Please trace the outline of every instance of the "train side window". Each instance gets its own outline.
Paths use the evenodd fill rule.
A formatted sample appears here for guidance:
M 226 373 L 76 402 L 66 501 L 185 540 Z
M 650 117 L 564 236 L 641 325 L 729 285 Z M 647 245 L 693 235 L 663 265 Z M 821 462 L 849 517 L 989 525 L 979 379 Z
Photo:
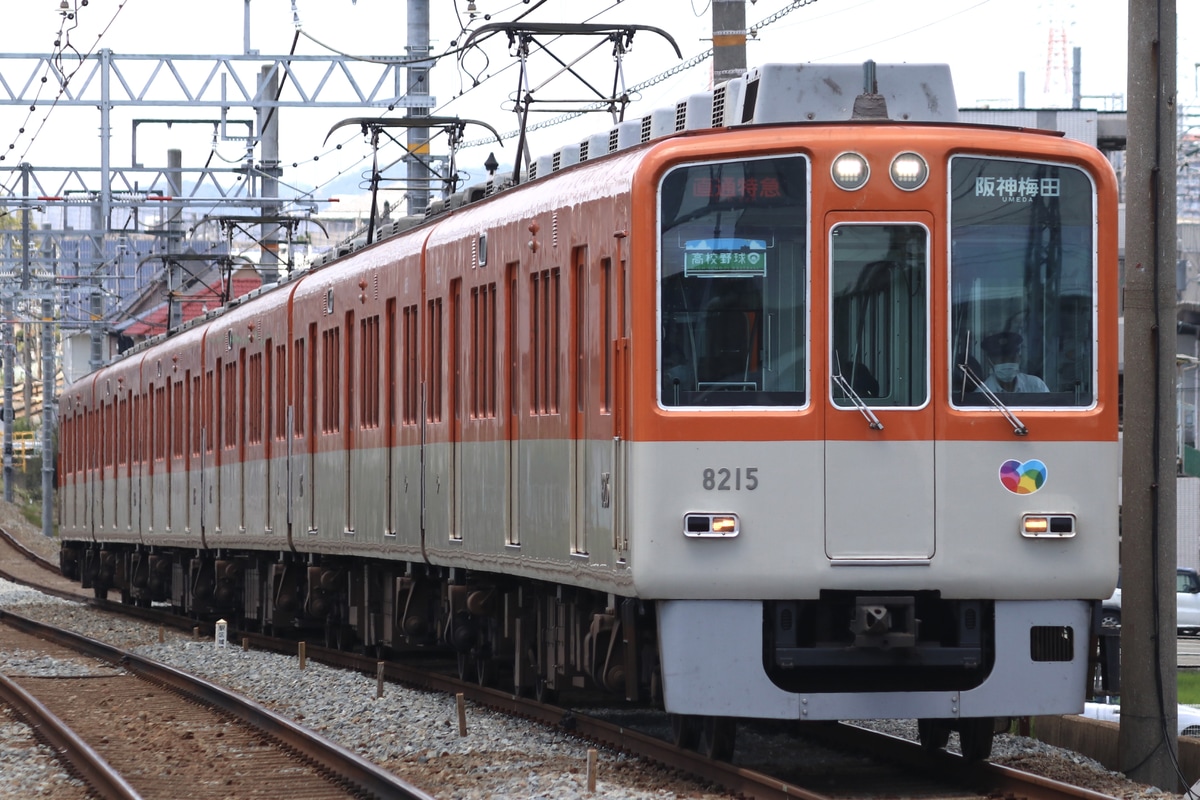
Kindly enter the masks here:
M 559 412 L 560 384 L 560 361 L 561 333 L 559 325 L 560 281 L 560 270 L 556 268 L 534 272 L 530 279 L 531 314 L 530 347 L 532 367 L 531 371 L 531 412 L 535 415 L 553 415 Z
M 344 365 L 345 374 L 338 384 L 344 392 L 344 397 L 340 409 L 338 419 L 338 429 L 350 431 L 354 429 L 357 398 L 356 393 L 359 387 L 355 380 L 361 379 L 355 376 L 355 370 L 358 365 L 355 352 L 356 343 L 355 338 L 355 316 L 352 311 L 345 314 L 343 328 L 346 332 L 344 347 L 340 362 Z
M 1070 165 L 957 155 L 951 162 L 950 182 L 951 382 L 954 406 L 991 405 L 977 383 L 985 383 L 1008 407 L 1091 407 L 1095 402 L 1096 368 L 1096 244 L 1094 230 L 1096 188 L 1085 171 Z
M 153 443 L 153 461 L 163 461 L 166 456 L 166 438 L 168 410 L 166 405 L 167 393 L 164 385 L 151 388 L 151 412 Z
M 172 386 L 174 394 L 171 418 L 171 425 L 173 429 L 172 440 L 172 458 L 182 457 L 184 453 L 184 424 L 187 417 L 187 407 L 185 403 L 185 390 L 189 385 L 186 375 L 184 381 L 176 381 Z
M 287 350 L 286 345 L 276 345 L 275 400 L 276 405 L 275 420 L 275 436 L 277 440 L 284 440 L 287 435 L 287 405 L 288 401 L 287 386 Z
M 330 434 L 339 432 L 341 385 L 340 368 L 342 356 L 340 345 L 340 328 L 334 327 L 322 332 L 322 374 L 321 393 L 322 403 L 321 410 L 322 416 L 321 433 Z
M 294 411 L 293 416 L 294 436 L 303 437 L 305 432 L 306 390 L 307 363 L 306 356 L 306 341 L 302 338 L 294 340 Z
M 236 437 L 233 444 L 244 452 L 244 447 L 248 441 L 249 432 L 248 427 L 250 422 L 249 414 L 247 353 L 245 348 L 240 348 L 237 364 L 236 381 L 237 390 L 236 395 Z
M 171 401 L 170 383 L 169 379 L 157 390 L 158 400 L 158 417 L 156 451 L 156 460 L 166 460 L 169 454 L 170 434 L 169 424 L 171 413 L 170 399 Z
M 247 431 L 247 444 L 261 444 L 262 440 L 264 403 L 263 366 L 261 353 L 254 353 L 249 356 L 247 382 L 245 394 L 248 405 L 246 425 Z
M 808 158 L 795 155 L 686 165 L 673 169 L 664 177 L 659 193 L 659 403 L 665 407 L 714 406 L 728 407 L 753 406 L 798 407 L 807 403 L 806 344 L 809 240 L 808 233 Z
M 238 442 L 238 405 L 238 360 L 230 360 L 224 364 L 223 393 L 222 397 L 223 413 L 223 444 L 226 449 L 235 448 Z
M 351 310 L 345 314 L 342 328 L 346 333 L 343 351 L 339 362 L 344 366 L 344 376 L 339 376 L 338 385 L 343 394 L 338 416 L 338 430 L 354 430 L 358 387 L 356 381 L 360 379 L 354 372 L 359 365 L 356 359 L 355 316 Z
M 305 364 L 305 372 L 308 377 L 306 382 L 305 403 L 307 410 L 307 414 L 305 426 L 310 435 L 315 437 L 318 431 L 318 334 L 318 324 L 310 321 L 306 347 L 307 357 Z
M 379 428 L 380 418 L 380 322 L 378 314 L 360 320 L 361 343 L 360 348 L 360 415 L 359 424 L 363 429 Z
M 214 402 L 215 397 L 220 388 L 215 385 L 215 375 L 220 375 L 218 359 L 218 368 L 215 372 L 211 370 L 207 370 L 204 391 L 204 418 L 207 427 L 202 438 L 204 439 L 203 445 L 205 452 L 212 453 L 214 448 L 216 420 Z M 135 405 L 134 418 L 137 418 Z
M 402 381 L 402 423 L 406 425 L 414 425 L 418 423 L 419 405 L 419 365 L 418 336 L 419 328 L 418 305 L 414 304 L 403 308 L 402 331 L 403 341 L 402 346 L 403 358 Z
M 496 395 L 495 391 L 496 371 L 496 283 L 491 283 L 471 288 L 471 336 L 470 417 L 475 418 L 493 418 L 496 414 Z
M 384 414 L 385 423 L 389 431 L 393 430 L 397 422 L 397 409 L 399 400 L 397 378 L 398 357 L 397 352 L 398 323 L 397 316 L 397 302 L 395 298 L 390 298 L 386 301 L 385 314 L 385 329 L 383 333 L 383 367 L 384 401 L 385 405 Z M 389 437 L 388 445 L 394 444 Z
M 426 422 L 442 422 L 442 397 L 444 360 L 443 355 L 442 297 L 428 300 L 427 314 L 428 348 L 427 394 Z
M 203 411 L 203 396 L 201 386 L 201 376 L 197 374 L 191 378 L 192 383 L 191 402 L 191 454 L 198 457 L 201 452 L 201 441 L 204 424 L 202 415 Z
M 612 406 L 612 362 L 614 346 L 612 332 L 612 309 L 614 305 L 612 291 L 612 258 L 604 257 L 601 261 L 600 322 L 601 333 L 600 350 L 602 365 L 602 378 L 603 382 L 601 412 L 610 413 Z
M 275 373 L 276 369 L 274 344 L 272 338 L 267 338 L 262 355 L 264 361 L 262 383 L 262 393 L 263 417 L 261 433 L 261 438 L 268 442 L 272 439 L 274 430 L 274 417 L 275 407 L 274 403 Z

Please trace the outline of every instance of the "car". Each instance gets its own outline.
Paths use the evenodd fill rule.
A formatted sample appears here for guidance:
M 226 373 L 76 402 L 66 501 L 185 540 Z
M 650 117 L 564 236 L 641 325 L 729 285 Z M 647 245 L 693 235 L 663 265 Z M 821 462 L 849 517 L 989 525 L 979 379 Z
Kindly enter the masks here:
M 1177 567 L 1176 584 L 1177 630 L 1179 634 L 1200 634 L 1200 574 L 1197 570 L 1185 567 Z M 1121 625 L 1121 580 L 1119 576 L 1117 587 L 1111 597 L 1102 603 L 1101 627 L 1108 629 L 1119 629 Z
M 1105 721 L 1120 722 L 1120 703 L 1117 697 L 1098 698 L 1097 702 L 1090 701 L 1085 703 L 1085 709 L 1081 716 Z M 1200 737 L 1200 709 L 1187 705 L 1179 704 L 1177 708 L 1177 723 L 1178 735 L 1185 736 Z

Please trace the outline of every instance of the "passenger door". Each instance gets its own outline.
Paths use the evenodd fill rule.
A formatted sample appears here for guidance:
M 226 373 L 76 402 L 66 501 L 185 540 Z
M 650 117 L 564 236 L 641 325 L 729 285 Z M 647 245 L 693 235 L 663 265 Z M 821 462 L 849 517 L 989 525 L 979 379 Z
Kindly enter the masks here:
M 837 212 L 826 217 L 828 278 L 827 363 L 823 382 L 815 373 L 814 385 L 825 384 L 826 428 L 825 540 L 827 557 L 836 562 L 868 562 L 927 561 L 935 552 L 934 479 L 934 410 L 930 402 L 929 331 L 930 215 L 918 213 L 860 215 Z

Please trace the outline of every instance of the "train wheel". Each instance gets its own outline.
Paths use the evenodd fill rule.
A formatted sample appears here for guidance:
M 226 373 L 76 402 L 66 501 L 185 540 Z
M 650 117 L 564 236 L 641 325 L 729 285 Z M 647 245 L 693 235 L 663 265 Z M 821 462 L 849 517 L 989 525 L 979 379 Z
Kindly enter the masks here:
M 917 719 L 918 739 L 923 749 L 929 752 L 934 752 L 945 748 L 948 743 L 951 730 L 951 725 L 948 720 L 938 719 Z
M 475 658 L 475 678 L 478 685 L 482 687 L 488 687 L 492 685 L 495 671 L 494 664 L 489 654 L 478 654 Z
M 995 721 L 990 717 L 959 720 L 959 727 L 960 744 L 962 755 L 965 759 L 972 761 L 984 760 L 989 757 L 992 749 L 993 742 Z
M 473 671 L 474 661 L 469 653 L 458 652 L 457 655 L 457 675 L 460 681 L 470 681 L 473 677 Z
M 672 737 L 672 742 L 675 746 L 689 750 L 698 750 L 703 732 L 703 724 L 701 718 L 693 715 L 675 714 L 670 714 Z
M 556 702 L 558 695 L 557 691 L 550 687 L 545 678 L 540 676 L 534 679 L 534 698 L 539 702 L 548 704 L 552 704 Z
M 714 760 L 731 761 L 735 748 L 736 730 L 736 722 L 735 718 L 710 716 L 703 719 L 703 734 L 700 752 L 707 757 Z

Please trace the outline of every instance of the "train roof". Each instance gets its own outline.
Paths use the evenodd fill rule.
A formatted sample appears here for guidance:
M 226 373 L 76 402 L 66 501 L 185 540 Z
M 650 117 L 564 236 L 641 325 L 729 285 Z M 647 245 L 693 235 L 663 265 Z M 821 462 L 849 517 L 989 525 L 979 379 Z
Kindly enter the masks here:
M 407 216 L 380 225 L 373 234 L 377 243 L 458 209 L 523 184 L 537 181 L 568 167 L 671 136 L 691 132 L 752 125 L 844 122 L 857 119 L 936 123 L 958 123 L 958 109 L 949 65 L 936 63 L 866 64 L 767 63 L 749 70 L 744 75 L 703 92 L 691 94 L 672 105 L 658 108 L 640 117 L 624 121 L 535 159 L 519 182 L 507 177 L 469 186 L 444 199 L 434 200 L 423 215 Z M 279 286 L 271 283 L 168 332 L 136 344 L 127 354 L 137 353 L 180 332 L 207 323 L 229 309 Z M 280 283 L 291 282 L 368 245 L 364 229 L 326 251 L 308 268 L 294 271 Z
M 521 182 L 533 182 L 565 168 L 655 140 L 685 132 L 751 125 L 804 122 L 822 123 L 863 118 L 864 113 L 899 122 L 958 123 L 958 110 L 950 69 L 948 64 L 864 64 L 769 63 L 753 68 L 744 75 L 634 119 L 624 121 L 535 159 Z M 470 186 L 444 199 L 433 200 L 424 215 L 403 217 L 383 226 L 375 235 L 378 240 L 408 230 L 424 222 L 518 185 L 510 178 Z M 329 250 L 313 266 L 321 266 L 367 245 L 365 234 L 361 233 Z M 863 112 L 862 97 L 874 97 L 874 104 Z

